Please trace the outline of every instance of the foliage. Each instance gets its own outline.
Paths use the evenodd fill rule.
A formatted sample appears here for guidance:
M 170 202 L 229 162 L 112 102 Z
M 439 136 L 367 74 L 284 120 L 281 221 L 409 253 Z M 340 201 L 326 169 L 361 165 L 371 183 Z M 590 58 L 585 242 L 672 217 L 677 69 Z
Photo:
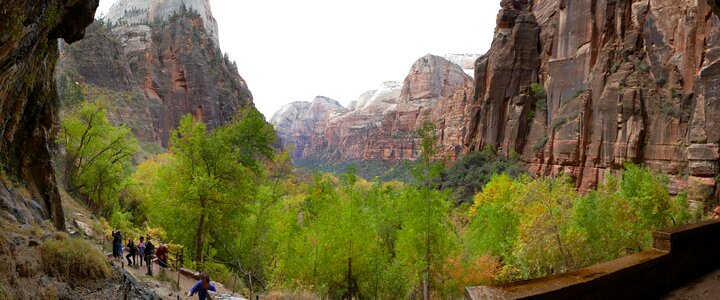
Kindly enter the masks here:
M 132 157 L 138 149 L 137 139 L 129 128 L 125 126 L 114 126 L 110 124 L 106 116 L 106 112 L 102 105 L 88 103 L 84 103 L 75 110 L 64 115 L 61 120 L 61 131 L 59 141 L 65 148 L 67 152 L 65 175 L 66 185 L 75 189 L 87 196 L 92 207 L 99 211 L 105 216 L 109 216 L 113 208 L 113 203 L 119 190 L 123 187 L 125 178 L 129 176 L 132 168 Z
M 60 96 L 60 106 L 63 108 L 73 108 L 86 101 L 85 99 L 81 85 L 77 82 L 71 80 L 70 76 L 63 74 L 60 78 L 58 83 Z
M 454 164 L 444 172 L 441 187 L 453 190 L 453 197 L 460 202 L 471 202 L 473 196 L 482 190 L 483 186 L 489 182 L 493 175 L 498 174 L 508 174 L 513 178 L 525 172 L 522 163 L 516 159 L 499 155 L 493 147 L 486 147 L 481 151 L 468 154 Z
M 597 190 L 584 195 L 577 193 L 567 177 L 536 179 L 522 176 L 514 180 L 506 175 L 495 176 L 475 199 L 475 203 L 468 212 L 471 218 L 466 237 L 466 251 L 475 257 L 490 255 L 502 262 L 497 275 L 497 281 L 508 281 L 531 278 L 564 272 L 648 249 L 652 243 L 651 231 L 673 225 L 685 224 L 694 220 L 687 207 L 687 197 L 680 196 L 673 198 L 669 196 L 666 179 L 644 168 L 628 164 L 621 177 L 610 176 Z
M 533 83 L 531 86 L 531 90 L 534 97 L 535 97 L 536 101 L 535 105 L 537 109 L 541 110 L 539 111 L 547 112 L 547 94 L 545 90 L 543 85 L 539 83 Z
M 49 275 L 63 278 L 67 280 L 79 281 L 103 279 L 110 275 L 110 269 L 102 253 L 86 242 L 80 239 L 72 238 L 73 239 L 47 241 L 40 245 L 40 249 L 42 256 L 42 264 L 45 271 Z
M 156 202 L 152 203 L 151 216 L 160 225 L 167 228 L 170 237 L 193 250 L 194 261 L 200 261 L 203 248 L 214 239 L 221 241 L 229 240 L 238 233 L 225 225 L 238 218 L 245 208 L 245 204 L 257 188 L 252 178 L 263 170 L 258 159 L 271 157 L 273 153 L 271 146 L 275 136 L 274 130 L 255 109 L 249 109 L 242 112 L 234 122 L 209 133 L 204 123 L 194 122 L 190 114 L 183 117 L 177 130 L 173 132 L 170 143 L 170 148 L 173 155 L 158 171 Z
M 649 248 L 651 230 L 670 225 L 692 222 L 695 215 L 687 210 L 687 195 L 670 197 L 666 187 L 667 178 L 630 164 L 619 177 L 610 176 L 596 191 L 581 195 L 567 176 L 535 179 L 525 174 L 513 154 L 508 158 L 500 156 L 491 148 L 468 155 L 445 171 L 443 162 L 438 160 L 436 129 L 426 121 L 417 133 L 422 157 L 414 164 L 406 166 L 415 178 L 409 182 L 366 180 L 358 172 L 363 169 L 347 166 L 336 174 L 316 172 L 311 175 L 295 170 L 288 151 L 277 152 L 271 148 L 274 132 L 254 110 L 244 111 L 233 123 L 210 132 L 187 116 L 173 134 L 170 151 L 152 157 L 138 166 L 120 194 L 119 208 L 110 217 L 110 223 L 133 236 L 144 232 L 180 244 L 196 261 L 190 265 L 210 272 L 213 278 L 229 281 L 236 276 L 250 292 L 292 291 L 322 298 L 420 298 L 426 285 L 429 297 L 447 299 L 463 297 L 463 286 L 498 283 L 565 272 Z M 474 204 L 455 200 L 474 195 Z M 539 150 L 549 141 L 545 135 Z
M 331 173 L 338 176 L 346 172 L 349 168 L 354 167 L 357 175 L 367 180 L 371 180 L 375 178 L 381 181 L 391 181 L 396 180 L 412 184 L 415 180 L 410 171 L 415 168 L 416 162 L 409 161 L 394 163 L 377 160 L 354 160 L 338 162 L 326 159 L 310 158 L 294 159 L 293 164 L 298 168 L 310 171 L 315 171 Z
M 588 90 L 586 89 L 579 89 L 574 92 L 573 99 L 577 98 L 583 95 L 588 93 Z
M 538 153 L 542 152 L 545 146 L 549 140 L 549 138 L 547 135 L 543 135 L 540 139 L 539 138 L 533 146 L 533 153 Z

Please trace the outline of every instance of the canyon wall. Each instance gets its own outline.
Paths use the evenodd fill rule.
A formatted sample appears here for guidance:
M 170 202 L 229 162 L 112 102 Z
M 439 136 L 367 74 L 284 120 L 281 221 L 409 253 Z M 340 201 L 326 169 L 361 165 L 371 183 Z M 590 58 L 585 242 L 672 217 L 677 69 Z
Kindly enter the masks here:
M 342 116 L 318 123 L 304 154 L 342 160 L 358 158 L 392 161 L 417 158 L 416 138 L 412 133 L 424 112 L 437 124 L 444 155 L 452 159 L 491 145 L 506 155 L 518 155 L 527 165 L 530 172 L 539 176 L 566 174 L 572 177 L 581 191 L 593 188 L 608 175 L 619 171 L 626 162 L 641 163 L 669 175 L 671 192 L 688 191 L 691 199 L 710 206 L 716 197 L 720 136 L 720 20 L 712 12 L 718 1 L 631 0 L 502 0 L 491 50 L 475 61 L 473 84 L 464 85 L 462 77 L 451 75 L 447 79 L 424 80 L 418 71 L 431 68 L 415 66 L 403 85 L 402 94 L 384 110 L 363 114 L 357 108 Z M 442 81 L 443 92 L 429 87 Z M 431 101 L 412 101 L 417 98 L 435 99 Z
M 0 183 L 0 212 L 2 218 L 23 223 L 37 222 L 43 219 L 52 219 L 57 229 L 64 229 L 65 220 L 55 179 L 51 157 L 52 142 L 55 135 L 54 124 L 57 119 L 58 99 L 54 76 L 55 67 L 58 56 L 58 39 L 63 39 L 68 43 L 77 41 L 83 37 L 86 27 L 91 23 L 98 4 L 98 0 L 82 1 L 60 0 L 36 1 L 10 1 L 2 0 L 0 4 L 0 79 L 0 164 L 2 171 Z M 25 185 L 30 195 L 21 195 L 15 190 L 8 178 L 14 178 Z
M 688 190 L 694 200 L 710 199 L 714 194 L 718 169 L 720 135 L 715 126 L 720 117 L 718 104 L 720 68 L 718 19 L 704 1 L 647 0 L 643 1 L 576 1 L 544 0 L 540 1 L 504 0 L 499 14 L 494 42 L 488 54 L 477 61 L 474 94 L 467 124 L 469 131 L 463 145 L 465 152 L 476 151 L 489 144 L 508 154 L 513 151 L 520 154 L 532 173 L 543 175 L 569 174 L 581 189 L 591 189 L 608 174 L 620 169 L 625 162 L 644 163 L 653 169 L 669 174 L 673 191 Z
M 311 103 L 303 102 L 291 104 L 279 110 L 271 120 L 284 143 L 295 145 L 294 158 L 329 161 L 368 160 L 402 161 L 416 159 L 419 154 L 418 139 L 415 132 L 425 119 L 445 124 L 449 127 L 459 126 L 459 121 L 463 118 L 448 117 L 444 115 L 444 110 L 458 110 L 468 99 L 467 94 L 471 89 L 472 80 L 459 65 L 453 63 L 442 57 L 431 55 L 427 55 L 416 61 L 402 84 L 397 82 L 386 82 L 378 89 L 369 91 L 360 96 L 358 100 L 350 103 L 347 109 L 337 106 L 330 110 L 311 109 L 299 114 L 297 109 L 288 109 L 288 107 L 318 107 L 318 98 Z M 443 147 L 456 158 L 462 148 L 457 147 L 461 130 L 449 129 L 443 132 Z
M 129 125 L 145 145 L 156 144 L 167 146 L 170 134 L 184 114 L 192 113 L 213 128 L 231 121 L 238 110 L 252 105 L 252 96 L 245 82 L 238 73 L 236 64 L 224 56 L 217 43 L 217 31 L 207 30 L 207 20 L 213 19 L 207 1 L 183 2 L 187 5 L 197 2 L 207 6 L 207 10 L 183 10 L 181 1 L 119 1 L 111 8 L 109 20 L 128 11 L 140 3 L 160 7 L 165 7 L 174 3 L 173 9 L 163 10 L 162 19 L 139 22 L 96 22 L 88 28 L 87 38 L 75 44 L 63 46 L 57 79 L 62 89 L 71 88 L 73 84 L 80 86 L 86 100 L 103 102 L 107 105 L 110 120 L 116 124 L 124 123 Z
M 106 18 L 106 22 L 116 25 L 139 25 L 143 24 L 148 25 L 168 21 L 174 14 L 181 13 L 190 10 L 197 12 L 202 21 L 204 30 L 209 34 L 217 46 L 219 45 L 218 26 L 216 21 L 213 16 L 210 4 L 210 0 L 117 0 L 110 9 Z

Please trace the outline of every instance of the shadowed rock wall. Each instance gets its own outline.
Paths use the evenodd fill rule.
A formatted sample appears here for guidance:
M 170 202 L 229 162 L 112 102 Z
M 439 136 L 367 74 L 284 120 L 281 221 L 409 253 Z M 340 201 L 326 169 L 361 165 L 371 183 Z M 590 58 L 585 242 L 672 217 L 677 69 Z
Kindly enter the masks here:
M 0 6 L 0 79 L 0 162 L 5 173 L 26 183 L 34 201 L 41 203 L 41 218 L 52 218 L 58 229 L 64 229 L 64 217 L 56 184 L 51 157 L 52 142 L 55 134 L 54 125 L 57 115 L 58 99 L 54 75 L 55 65 L 58 58 L 58 43 L 57 39 L 61 38 L 70 43 L 83 38 L 86 26 L 92 23 L 98 0 L 50 0 L 46 1 L 2 0 Z M 9 193 L 0 193 L 3 209 L 14 213 L 32 204 L 24 203 Z

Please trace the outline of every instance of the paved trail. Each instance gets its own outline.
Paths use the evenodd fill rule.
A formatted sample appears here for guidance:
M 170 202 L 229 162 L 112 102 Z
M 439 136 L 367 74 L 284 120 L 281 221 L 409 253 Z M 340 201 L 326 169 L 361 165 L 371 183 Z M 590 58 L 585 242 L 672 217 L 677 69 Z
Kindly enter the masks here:
M 154 291 L 164 300 L 177 300 L 179 295 L 179 299 L 185 299 L 188 292 L 197 281 L 197 280 L 180 275 L 180 287 L 179 291 L 175 286 L 178 278 L 178 273 L 169 269 L 164 269 L 167 275 L 166 278 L 171 278 L 173 282 L 164 281 L 160 280 L 161 276 L 160 275 L 161 269 L 158 264 L 153 264 L 153 277 L 145 275 L 147 271 L 147 268 L 144 263 L 142 267 L 133 265 L 133 266 L 124 265 L 124 268 L 134 277 L 140 282 Z M 230 295 L 232 292 L 225 288 L 222 284 L 213 281 L 219 293 Z M 118 260 L 110 259 L 114 264 L 119 266 L 122 263 Z M 244 299 L 240 295 L 234 294 L 239 299 Z M 127 261 L 122 262 L 127 264 Z
M 682 287 L 675 290 L 663 298 L 669 300 L 689 300 L 720 299 L 720 268 L 694 281 L 689 283 Z

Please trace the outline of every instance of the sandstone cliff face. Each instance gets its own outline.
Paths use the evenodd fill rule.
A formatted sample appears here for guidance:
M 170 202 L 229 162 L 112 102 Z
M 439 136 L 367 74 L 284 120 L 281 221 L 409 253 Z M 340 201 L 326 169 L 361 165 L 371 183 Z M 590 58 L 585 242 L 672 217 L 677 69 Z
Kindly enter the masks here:
M 91 23 L 98 4 L 97 0 L 84 1 L 51 0 L 47 1 L 0 1 L 0 79 L 0 160 L 4 173 L 26 183 L 31 194 L 29 200 L 17 194 L 5 183 L 0 183 L 0 207 L 4 212 L 2 217 L 15 221 L 30 222 L 45 218 L 52 218 L 58 230 L 64 228 L 64 218 L 51 160 L 51 150 L 57 110 L 57 92 L 53 75 L 58 54 L 57 38 L 61 38 L 68 42 L 74 42 L 83 37 L 86 26 Z
M 717 123 L 720 118 L 720 20 L 711 12 L 718 7 L 718 1 L 638 0 L 596 0 L 578 1 L 556 0 L 502 0 L 492 47 L 487 53 L 476 60 L 473 85 L 461 83 L 465 78 L 427 57 L 417 63 L 404 83 L 401 94 L 384 108 L 369 112 L 363 110 L 362 100 L 352 104 L 347 114 L 317 124 L 313 135 L 303 154 L 338 159 L 379 159 L 391 161 L 418 157 L 413 132 L 425 112 L 438 126 L 444 155 L 451 159 L 492 145 L 507 155 L 518 153 L 532 173 L 543 176 L 564 173 L 574 178 L 579 189 L 586 190 L 593 187 L 609 174 L 620 170 L 625 162 L 643 163 L 654 169 L 670 175 L 672 192 L 688 191 L 692 201 L 708 201 L 716 194 L 720 138 Z
M 154 23 L 141 23 L 130 25 L 108 25 L 97 22 L 90 27 L 86 39 L 76 44 L 63 47 L 58 78 L 61 82 L 76 82 L 81 86 L 86 99 L 92 101 L 108 102 L 109 116 L 113 123 L 127 123 L 144 143 L 154 143 L 167 146 L 170 133 L 177 125 L 183 115 L 191 113 L 208 124 L 210 129 L 231 121 L 237 111 L 252 104 L 252 96 L 245 82 L 238 73 L 236 65 L 228 60 L 217 46 L 215 33 L 206 30 L 205 21 L 212 17 L 208 7 L 205 17 L 194 11 L 179 11 L 171 15 L 163 14 L 163 19 Z M 112 16 L 127 8 L 121 4 L 143 3 L 155 5 L 170 5 L 174 1 L 120 1 L 111 10 Z
M 189 10 L 197 12 L 202 20 L 204 29 L 212 38 L 216 45 L 219 45 L 218 30 L 218 25 L 212 14 L 210 0 L 118 0 L 113 5 L 109 11 L 107 17 L 107 22 L 117 25 L 137 25 L 144 24 L 148 25 L 169 20 L 174 14 Z
M 309 142 L 314 130 L 315 125 L 330 119 L 347 111 L 341 104 L 336 101 L 326 97 L 318 96 L 311 102 L 295 102 L 284 105 L 271 117 L 270 122 L 275 128 L 282 143 L 283 148 L 289 145 L 294 145 L 294 151 L 292 156 L 294 159 L 301 158 L 303 153 Z
M 641 162 L 672 175 L 674 190 L 688 188 L 694 200 L 708 199 L 714 192 L 716 183 L 714 177 L 718 172 L 718 146 L 720 135 L 717 130 L 720 75 L 720 23 L 705 1 L 646 0 L 642 1 L 579 1 L 545 0 L 536 1 L 504 0 L 498 18 L 494 42 L 490 51 L 477 61 L 476 76 L 464 143 L 465 152 L 475 151 L 486 145 L 493 145 L 508 154 L 512 151 L 520 153 L 532 172 L 541 175 L 570 174 L 580 189 L 592 188 L 610 172 L 620 169 L 624 162 Z M 541 83 L 547 95 L 546 102 L 529 90 L 532 83 Z
M 446 116 L 445 111 L 463 111 L 468 100 L 468 94 L 471 90 L 472 80 L 461 67 L 441 57 L 428 55 L 417 60 L 402 84 L 395 82 L 386 82 L 378 89 L 364 93 L 358 100 L 351 103 L 346 111 L 336 108 L 330 113 L 321 114 L 324 118 L 316 118 L 317 114 L 298 118 L 292 116 L 296 111 L 283 108 L 277 113 L 275 119 L 292 120 L 285 124 L 274 122 L 276 129 L 288 144 L 295 144 L 295 158 L 320 159 L 328 161 L 367 160 L 380 160 L 391 161 L 412 160 L 418 157 L 419 151 L 416 130 L 425 119 L 441 123 L 453 128 L 443 131 L 443 148 L 455 158 L 462 150 L 459 146 L 462 117 Z M 297 122 L 302 125 L 288 125 Z

